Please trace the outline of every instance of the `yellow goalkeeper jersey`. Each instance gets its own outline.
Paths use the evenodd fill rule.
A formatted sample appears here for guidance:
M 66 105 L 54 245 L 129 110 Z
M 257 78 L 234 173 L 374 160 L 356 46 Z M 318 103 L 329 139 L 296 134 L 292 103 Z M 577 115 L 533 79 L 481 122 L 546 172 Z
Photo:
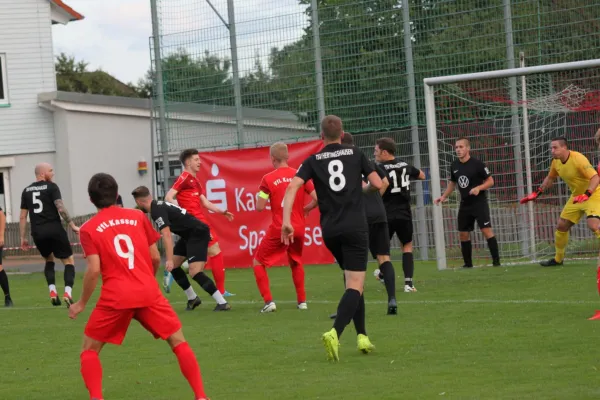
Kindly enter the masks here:
M 554 178 L 559 177 L 569 186 L 572 196 L 583 194 L 589 186 L 590 179 L 597 174 L 596 170 L 584 155 L 575 151 L 570 151 L 570 155 L 565 163 L 558 159 L 554 159 L 551 164 L 549 176 Z M 595 193 L 600 190 L 600 185 L 594 192 Z

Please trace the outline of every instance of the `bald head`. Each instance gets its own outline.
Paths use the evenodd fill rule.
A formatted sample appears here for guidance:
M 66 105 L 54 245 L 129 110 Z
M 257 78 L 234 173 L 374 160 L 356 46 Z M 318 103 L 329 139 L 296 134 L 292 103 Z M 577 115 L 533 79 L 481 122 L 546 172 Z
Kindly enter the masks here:
M 35 170 L 34 170 L 36 178 L 39 180 L 51 180 L 53 173 L 53 169 L 51 164 L 47 163 L 40 163 L 35 166 Z
M 329 115 L 324 118 L 321 122 L 321 129 L 325 139 L 332 141 L 336 141 L 340 139 L 342 135 L 343 131 L 343 127 L 342 120 L 338 117 L 334 115 Z
M 281 162 L 287 162 L 287 161 L 289 157 L 288 152 L 288 148 L 286 144 L 282 142 L 275 142 L 270 148 L 270 154 L 272 158 L 276 161 Z

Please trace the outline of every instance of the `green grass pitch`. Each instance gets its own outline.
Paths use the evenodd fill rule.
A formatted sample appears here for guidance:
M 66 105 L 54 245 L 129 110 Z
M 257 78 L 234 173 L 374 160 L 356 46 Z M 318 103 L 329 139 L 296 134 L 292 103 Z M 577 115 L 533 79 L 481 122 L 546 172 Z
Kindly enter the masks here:
M 181 317 L 186 337 L 197 354 L 207 391 L 212 400 L 363 399 L 590 399 L 600 397 L 599 348 L 600 322 L 587 320 L 600 305 L 596 287 L 595 262 L 567 262 L 564 267 L 543 268 L 536 265 L 439 271 L 430 263 L 417 263 L 415 278 L 418 293 L 398 293 L 399 315 L 386 316 L 385 288 L 371 276 L 375 266 L 370 263 L 366 289 L 368 333 L 377 350 L 368 356 L 357 352 L 354 327 L 350 324 L 341 339 L 340 363 L 328 363 L 319 337 L 333 324 L 327 316 L 335 310 L 343 289 L 340 270 L 335 266 L 306 266 L 308 311 L 297 310 L 291 276 L 287 268 L 273 268 L 269 272 L 274 299 L 279 302 L 277 313 L 260 315 L 261 302 L 251 270 L 228 270 L 226 287 L 238 296 L 231 298 L 232 312 L 213 313 L 213 300 L 195 286 L 205 303 L 193 312 L 185 312 L 185 295 L 175 286 L 168 296 Z M 16 308 L 0 310 L 0 400 L 58 400 L 87 399 L 87 394 L 79 372 L 79 355 L 83 329 L 92 305 L 76 321 L 68 320 L 66 307 L 52 308 L 49 302 L 43 274 L 10 275 L 11 289 Z M 193 395 L 166 343 L 155 340 L 134 321 L 122 347 L 106 346 L 102 354 L 105 399 L 152 400 L 193 399 Z M 82 273 L 78 275 L 74 296 L 80 294 Z M 397 276 L 402 274 L 401 265 L 396 263 Z

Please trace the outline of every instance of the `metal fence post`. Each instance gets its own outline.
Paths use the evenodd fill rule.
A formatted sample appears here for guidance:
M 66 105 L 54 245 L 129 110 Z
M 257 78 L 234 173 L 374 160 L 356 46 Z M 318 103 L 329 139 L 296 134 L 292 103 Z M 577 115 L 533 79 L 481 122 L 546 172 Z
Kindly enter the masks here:
M 317 106 L 319 118 L 319 123 L 325 116 L 324 87 L 321 52 L 320 35 L 319 23 L 318 8 L 317 0 L 311 0 L 312 22 L 313 41 L 315 62 L 316 82 L 316 86 Z
M 228 18 L 228 25 L 230 41 L 232 60 L 233 82 L 236 113 L 236 122 L 238 138 L 238 148 L 243 148 L 245 143 L 244 130 L 244 125 L 242 108 L 241 85 L 239 75 L 239 68 L 237 48 L 236 26 L 235 21 L 235 16 L 233 0 L 227 0 Z

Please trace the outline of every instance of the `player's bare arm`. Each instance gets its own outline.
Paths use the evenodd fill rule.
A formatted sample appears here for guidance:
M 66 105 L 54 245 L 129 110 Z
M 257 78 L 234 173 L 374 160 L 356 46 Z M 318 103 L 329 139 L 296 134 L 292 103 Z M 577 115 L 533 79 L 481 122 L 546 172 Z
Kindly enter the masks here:
M 363 192 L 366 193 L 371 192 L 375 192 L 379 191 L 382 187 L 383 184 L 381 179 L 375 170 L 367 176 L 368 184 L 363 188 Z
M 83 311 L 96 288 L 101 271 L 100 268 L 100 258 L 98 254 L 86 256 L 87 264 L 87 268 L 83 280 L 83 287 L 80 299 L 69 307 L 69 316 L 71 319 L 75 319 L 79 313 Z
M 489 176 L 481 185 L 477 186 L 470 191 L 469 194 L 475 196 L 476 196 L 482 191 L 484 191 L 489 189 L 494 186 L 494 181 L 493 177 Z
M 442 196 L 434 200 L 434 204 L 438 204 L 447 200 L 449 196 L 454 190 L 456 186 L 456 183 L 452 181 L 449 181 L 446 189 L 442 195 Z
M 0 212 L 0 247 L 1 249 L 4 245 L 5 230 L 6 224 L 6 218 L 4 213 L 1 209 Z
M 425 173 L 421 170 L 419 170 L 419 175 L 417 179 L 420 180 L 425 180 L 426 178 L 426 177 Z
M 291 223 L 291 215 L 293 207 L 297 192 L 303 186 L 305 182 L 302 178 L 295 176 L 289 184 L 286 190 L 283 203 L 283 211 L 282 234 L 282 242 L 287 245 L 290 243 L 293 243 L 293 237 L 294 231 L 293 227 Z
M 158 271 L 160 266 L 160 253 L 156 244 L 157 243 L 155 243 L 150 246 L 149 250 L 155 276 Z
M 62 199 L 58 199 L 54 201 L 54 205 L 56 206 L 58 212 L 61 217 L 69 226 L 75 233 L 79 232 L 79 227 L 77 227 L 75 223 L 72 220 L 69 213 L 64 204 Z
M 211 202 L 202 194 L 200 197 L 201 202 L 202 206 L 208 210 L 218 214 L 224 215 L 229 221 L 233 221 L 234 215 L 230 212 L 226 210 L 222 210 L 217 206 Z
M 314 190 L 310 193 L 311 199 L 311 200 L 304 208 L 304 210 L 305 216 L 309 214 L 312 210 L 318 207 L 318 200 L 317 195 L 315 190 Z
M 27 220 L 28 210 L 26 209 L 21 209 L 19 223 L 20 234 L 21 242 L 21 246 L 22 250 L 27 250 L 29 246 L 28 240 L 26 239 L 27 229 Z
M 382 180 L 382 186 L 379 190 L 380 195 L 383 196 L 389 186 L 389 181 L 387 177 L 384 177 Z
M 170 272 L 174 269 L 174 244 L 170 228 L 168 226 L 163 228 L 160 232 L 162 236 L 163 242 L 165 249 L 166 260 L 165 269 Z
M 178 191 L 172 188 L 167 192 L 167 193 L 165 197 L 165 201 L 175 204 L 175 198 L 178 192 Z
M 548 174 L 542 183 L 537 191 L 529 194 L 529 195 L 520 200 L 520 204 L 524 204 L 530 201 L 535 201 L 539 195 L 540 195 L 544 192 L 549 190 L 554 184 L 557 178 L 558 177 Z
M 261 212 L 266 208 L 267 203 L 269 199 L 269 195 L 261 191 L 258 195 L 257 200 L 256 207 L 256 211 Z

